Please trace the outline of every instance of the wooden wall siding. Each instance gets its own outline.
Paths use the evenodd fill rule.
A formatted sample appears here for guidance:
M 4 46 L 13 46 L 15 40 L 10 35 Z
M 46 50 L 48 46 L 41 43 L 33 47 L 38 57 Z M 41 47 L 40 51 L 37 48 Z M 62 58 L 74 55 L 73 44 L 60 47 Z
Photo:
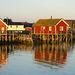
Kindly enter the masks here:
M 67 26 L 62 20 L 56 27 L 56 32 L 60 32 L 62 31 L 60 31 L 60 27 L 62 26 L 63 27 L 63 31 L 62 32 L 63 32 L 66 33 L 67 33 Z
M 8 30 L 7 29 L 7 27 L 0 19 L 0 31 L 2 31 L 2 27 L 4 27 L 4 31 Z
M 35 34 L 40 33 L 42 33 L 49 34 L 47 33 L 51 34 L 55 34 L 55 26 L 52 26 L 51 32 L 49 29 L 49 26 L 44 26 L 44 29 L 42 25 L 42 27 L 40 26 L 35 26 L 34 30 L 35 28 L 34 32 L 35 30 Z

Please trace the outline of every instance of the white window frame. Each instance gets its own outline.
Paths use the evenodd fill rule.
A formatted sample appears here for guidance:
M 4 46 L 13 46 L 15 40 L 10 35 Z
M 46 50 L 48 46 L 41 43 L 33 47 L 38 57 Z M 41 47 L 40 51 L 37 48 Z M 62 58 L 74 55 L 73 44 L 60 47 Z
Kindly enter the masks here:
M 12 25 L 10 25 L 10 28 L 12 28 Z
M 52 27 L 50 25 L 49 30 L 50 31 L 52 31 Z
M 45 27 L 45 25 L 43 28 L 44 31 Z
M 63 26 L 60 26 L 60 31 L 63 31 Z
M 4 31 L 4 27 L 2 27 L 2 31 Z
M 16 25 L 16 28 L 18 28 L 18 25 Z

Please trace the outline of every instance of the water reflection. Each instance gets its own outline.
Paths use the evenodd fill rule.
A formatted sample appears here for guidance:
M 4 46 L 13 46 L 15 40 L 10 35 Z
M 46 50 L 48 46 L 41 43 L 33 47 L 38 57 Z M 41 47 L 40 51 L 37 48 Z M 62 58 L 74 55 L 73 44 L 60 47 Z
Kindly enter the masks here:
M 64 65 L 68 64 L 67 63 L 67 61 L 71 52 L 72 55 L 73 44 L 69 45 L 71 44 L 67 44 L 63 43 L 64 44 L 61 44 L 57 45 L 59 44 L 56 45 L 52 44 L 54 45 L 47 44 L 49 45 L 45 44 L 32 47 L 34 46 L 32 46 L 20 45 L 22 44 L 18 45 L 1 45 L 0 48 L 0 69 L 1 69 L 8 65 L 8 61 L 10 64 L 11 62 L 12 61 L 9 62 L 10 58 L 9 60 L 9 56 L 11 59 L 10 54 L 12 57 L 12 54 L 15 58 L 15 56 L 18 52 L 19 50 L 19 53 L 23 53 L 21 54 L 25 53 L 23 52 L 24 50 L 26 54 L 28 52 L 29 52 L 33 53 L 34 57 L 31 58 L 34 58 L 34 63 L 32 64 L 39 64 L 41 66 L 48 67 L 52 69 L 64 68 Z M 23 59 L 23 57 L 26 58 L 23 56 L 22 55 L 21 58 L 19 60 Z M 17 56 L 17 58 L 20 57 L 20 56 Z M 28 60 L 30 60 L 29 58 Z
M 8 60 L 9 56 L 9 55 L 13 54 L 13 56 L 15 52 L 18 51 L 28 51 L 26 52 L 31 51 L 32 53 L 32 50 L 33 46 L 28 46 L 20 44 L 21 45 L 0 45 L 0 69 L 4 68 L 4 65 L 5 67 L 8 63 L 9 59 Z
M 47 44 L 49 45 L 45 44 L 38 46 L 35 47 L 35 51 L 34 56 L 35 64 L 38 64 L 45 67 L 50 67 L 52 69 L 64 68 L 64 65 L 66 65 L 68 56 L 68 52 L 70 52 L 71 47 L 72 49 L 71 45 L 64 43 L 63 44 L 59 44 L 58 46 L 58 44 L 56 45 L 52 44 L 54 45 Z M 72 52 L 72 51 L 71 50 L 71 52 Z
M 0 68 L 4 68 L 3 67 L 2 65 L 6 66 L 8 63 L 8 59 L 7 50 L 7 46 L 6 45 L 4 46 L 0 46 Z

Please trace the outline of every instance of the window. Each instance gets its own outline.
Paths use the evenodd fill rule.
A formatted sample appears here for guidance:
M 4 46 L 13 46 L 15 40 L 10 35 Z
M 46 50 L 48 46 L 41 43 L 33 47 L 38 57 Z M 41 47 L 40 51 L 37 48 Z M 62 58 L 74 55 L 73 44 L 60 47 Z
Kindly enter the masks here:
M 49 31 L 53 30 L 52 29 L 52 27 L 49 27 Z
M 70 27 L 68 25 L 67 30 L 70 30 Z
M 43 31 L 45 28 L 46 27 L 43 27 Z
M 17 24 L 16 27 L 17 28 L 18 28 Z
M 12 28 L 12 25 L 9 27 Z
M 2 27 L 2 31 L 4 31 L 4 27 Z
M 63 27 L 61 25 L 60 30 L 61 31 L 63 31 Z
M 4 31 L 4 27 L 2 27 L 2 34 Z

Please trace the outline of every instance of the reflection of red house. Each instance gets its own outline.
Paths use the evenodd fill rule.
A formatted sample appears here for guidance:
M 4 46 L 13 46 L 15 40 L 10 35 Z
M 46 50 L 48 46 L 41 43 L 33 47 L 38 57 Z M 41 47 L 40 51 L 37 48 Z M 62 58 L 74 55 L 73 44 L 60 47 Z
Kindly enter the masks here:
M 5 22 L 0 19 L 0 31 L 6 31 L 8 26 Z
M 41 19 L 39 20 L 35 23 L 33 24 L 34 28 L 34 32 L 35 34 L 39 33 L 43 33 L 48 34 L 46 33 L 53 34 L 60 32 L 67 33 L 68 27 L 69 27 L 69 23 L 68 23 L 63 19 Z
M 44 60 L 49 60 L 49 51 L 45 51 L 45 57 L 46 59 Z
M 50 62 L 55 64 L 53 65 L 59 64 L 56 66 L 63 67 L 61 66 L 59 65 L 61 64 L 65 64 L 65 63 L 67 59 L 67 50 L 65 50 L 61 52 L 62 51 L 50 50 L 51 51 L 47 50 L 46 51 L 44 50 L 45 51 L 41 50 L 35 50 L 35 59 L 39 61 L 40 62 L 44 63 L 44 61 L 49 61 Z
M 7 59 L 8 61 L 7 54 L 1 54 L 0 59 L 0 65 L 7 65 L 7 61 L 8 63 Z M 0 66 L 0 68 L 3 68 L 3 66 Z
M 35 58 L 38 59 L 42 59 L 43 55 L 43 53 L 39 50 L 35 50 Z

